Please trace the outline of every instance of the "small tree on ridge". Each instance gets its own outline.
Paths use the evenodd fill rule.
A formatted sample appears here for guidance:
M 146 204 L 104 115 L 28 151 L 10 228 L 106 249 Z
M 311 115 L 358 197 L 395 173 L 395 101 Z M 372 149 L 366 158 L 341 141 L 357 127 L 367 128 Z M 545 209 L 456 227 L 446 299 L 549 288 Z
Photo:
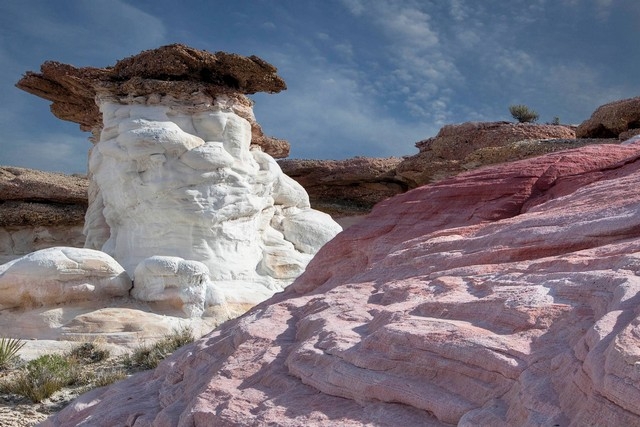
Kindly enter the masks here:
M 535 122 L 539 117 L 539 116 L 536 112 L 525 105 L 520 104 L 518 105 L 510 105 L 509 110 L 514 119 L 518 120 L 521 123 Z

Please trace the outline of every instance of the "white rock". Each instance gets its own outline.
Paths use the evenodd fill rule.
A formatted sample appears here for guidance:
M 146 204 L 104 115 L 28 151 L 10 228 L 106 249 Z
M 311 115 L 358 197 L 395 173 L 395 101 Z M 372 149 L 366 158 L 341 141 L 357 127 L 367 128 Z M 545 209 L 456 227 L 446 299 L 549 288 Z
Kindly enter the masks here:
M 65 247 L 54 247 L 37 251 L 4 264 L 0 265 L 0 309 L 9 308 L 25 308 L 58 304 L 67 304 L 80 301 L 106 299 L 116 296 L 127 296 L 131 286 L 131 280 L 123 268 L 110 256 L 102 252 L 89 249 Z
M 142 301 L 164 301 L 180 309 L 189 317 L 198 317 L 202 315 L 207 307 L 213 305 L 226 305 L 224 296 L 209 279 L 209 270 L 205 265 L 197 261 L 189 261 L 178 257 L 154 256 L 143 261 L 135 268 L 134 286 L 131 292 L 131 296 Z
M 85 223 L 88 246 L 111 254 L 139 282 L 138 264 L 148 271 L 145 260 L 170 257 L 202 263 L 209 271 L 209 280 L 219 287 L 221 298 L 239 305 L 260 301 L 285 287 L 299 275 L 319 248 L 342 230 L 328 215 L 311 210 L 307 193 L 299 184 L 283 174 L 277 163 L 268 155 L 259 151 L 250 151 L 251 129 L 249 122 L 234 112 L 234 100 L 224 96 L 212 101 L 210 109 L 194 111 L 194 106 L 164 99 L 162 104 L 145 105 L 138 99 L 136 104 L 121 104 L 111 98 L 99 100 L 105 126 L 100 140 L 90 154 L 91 195 Z M 198 308 L 192 313 L 201 311 L 199 291 L 189 297 Z M 234 296 L 234 282 L 242 297 Z M 142 299 L 150 300 L 146 290 Z M 248 296 L 250 288 L 256 296 Z

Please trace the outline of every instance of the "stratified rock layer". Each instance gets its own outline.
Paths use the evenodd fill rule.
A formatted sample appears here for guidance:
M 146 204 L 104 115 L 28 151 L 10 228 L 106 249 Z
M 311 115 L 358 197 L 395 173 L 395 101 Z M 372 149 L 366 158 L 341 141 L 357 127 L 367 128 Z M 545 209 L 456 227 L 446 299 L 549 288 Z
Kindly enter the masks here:
M 308 193 L 312 207 L 331 214 L 335 217 L 354 215 L 361 215 L 369 212 L 373 205 L 387 198 L 408 190 L 406 184 L 395 177 L 395 168 L 403 160 L 399 158 L 375 158 L 357 157 L 344 160 L 309 160 L 287 159 L 278 162 L 284 173 L 294 179 L 303 186 Z
M 14 167 L 0 167 L 0 264 L 37 250 L 58 246 L 71 246 L 82 247 L 85 241 L 82 231 L 87 203 L 87 194 L 88 182 L 86 178 L 61 174 Z
M 221 425 L 344 426 L 454 426 L 605 426 L 640 425 L 640 215 L 640 144 L 596 145 L 474 171 L 402 194 L 377 205 L 367 219 L 347 230 L 322 248 L 301 277 L 285 291 L 178 352 L 153 371 L 142 373 L 107 388 L 91 391 L 46 422 L 46 426 L 72 425 L 193 426 Z
M 500 161 L 513 161 L 528 156 L 533 156 L 575 147 L 575 133 L 572 127 L 561 125 L 543 125 L 528 123 L 491 122 L 466 122 L 466 123 L 447 125 L 442 128 L 436 136 L 416 143 L 416 147 L 421 151 L 416 155 L 408 157 L 396 168 L 397 178 L 403 180 L 412 188 L 437 181 L 484 165 L 494 163 L 495 155 L 485 160 L 482 153 L 489 150 L 499 154 Z M 594 141 L 583 141 L 578 145 L 584 145 Z
M 238 100 L 236 113 L 249 121 L 252 127 L 253 144 L 261 147 L 264 151 L 277 158 L 289 156 L 289 142 L 265 136 L 250 109 L 240 107 L 252 103 L 243 95 L 259 92 L 276 93 L 286 89 L 286 84 L 277 74 L 274 66 L 255 56 L 245 57 L 237 54 L 222 52 L 211 53 L 179 44 L 172 44 L 138 54 L 118 61 L 113 67 L 101 68 L 88 67 L 80 68 L 53 61 L 47 61 L 41 67 L 40 73 L 29 72 L 17 83 L 16 87 L 53 102 L 50 109 L 57 118 L 78 123 L 83 131 L 92 131 L 97 141 L 102 125 L 102 117 L 95 98 L 106 95 L 130 98 L 150 96 L 156 94 L 184 99 L 195 93 L 202 92 L 214 98 L 222 94 L 232 96 Z

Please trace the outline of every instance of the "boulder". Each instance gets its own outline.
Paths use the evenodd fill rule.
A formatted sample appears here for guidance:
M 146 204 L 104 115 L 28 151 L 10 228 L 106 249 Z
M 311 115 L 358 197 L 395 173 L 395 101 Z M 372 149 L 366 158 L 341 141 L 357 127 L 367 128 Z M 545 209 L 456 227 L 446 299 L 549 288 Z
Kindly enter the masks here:
M 615 101 L 601 106 L 596 109 L 590 118 L 581 123 L 576 130 L 576 136 L 579 138 L 619 138 L 623 140 L 627 139 L 636 134 L 640 128 L 640 97 L 633 98 Z
M 285 291 L 174 354 L 153 371 L 137 374 L 122 382 L 87 393 L 45 422 L 44 426 L 81 425 L 217 425 L 394 426 L 398 425 L 467 426 L 640 425 L 640 360 L 640 215 L 640 145 L 594 145 L 479 169 L 381 201 L 364 221 L 346 230 L 322 248 L 303 274 Z
M 131 296 L 141 301 L 154 302 L 165 302 L 180 309 L 189 317 L 201 317 L 208 306 L 226 304 L 224 297 L 221 293 L 209 279 L 210 272 L 204 264 L 196 261 L 188 261 L 178 257 L 155 256 L 143 260 L 135 269 L 135 284 L 131 292 Z
M 102 252 L 90 249 L 63 247 L 54 247 L 37 251 L 4 264 L 0 265 L 0 309 L 15 308 L 25 309 L 60 304 L 69 304 L 90 300 L 108 300 L 114 297 L 128 296 L 131 285 L 131 279 L 124 270 L 113 258 Z

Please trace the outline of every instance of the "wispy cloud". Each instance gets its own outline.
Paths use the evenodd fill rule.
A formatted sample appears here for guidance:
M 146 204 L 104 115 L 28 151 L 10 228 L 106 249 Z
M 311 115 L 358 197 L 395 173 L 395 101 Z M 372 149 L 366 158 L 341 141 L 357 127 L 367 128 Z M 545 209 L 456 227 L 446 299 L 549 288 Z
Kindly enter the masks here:
M 11 143 L 5 146 L 0 157 L 0 165 L 11 165 L 42 170 L 70 173 L 86 173 L 88 152 L 92 145 L 88 140 L 77 133 L 73 135 L 66 133 L 50 132 L 40 135 L 35 132 L 28 135 L 16 135 L 11 138 Z
M 48 102 L 23 92 L 13 86 L 25 71 L 39 70 L 39 65 L 47 59 L 70 63 L 79 66 L 111 66 L 116 60 L 165 43 L 166 28 L 162 20 L 120 0 L 107 0 L 51 2 L 24 0 L 0 2 L 0 25 L 3 29 L 3 36 L 0 40 L 0 57 L 3 65 L 0 69 L 0 80 L 6 82 L 0 89 L 0 131 L 4 144 L 0 152 L 0 164 L 9 164 L 48 170 L 85 171 L 87 152 L 91 144 L 86 139 L 89 135 L 79 131 L 76 125 L 62 122 L 46 111 Z

